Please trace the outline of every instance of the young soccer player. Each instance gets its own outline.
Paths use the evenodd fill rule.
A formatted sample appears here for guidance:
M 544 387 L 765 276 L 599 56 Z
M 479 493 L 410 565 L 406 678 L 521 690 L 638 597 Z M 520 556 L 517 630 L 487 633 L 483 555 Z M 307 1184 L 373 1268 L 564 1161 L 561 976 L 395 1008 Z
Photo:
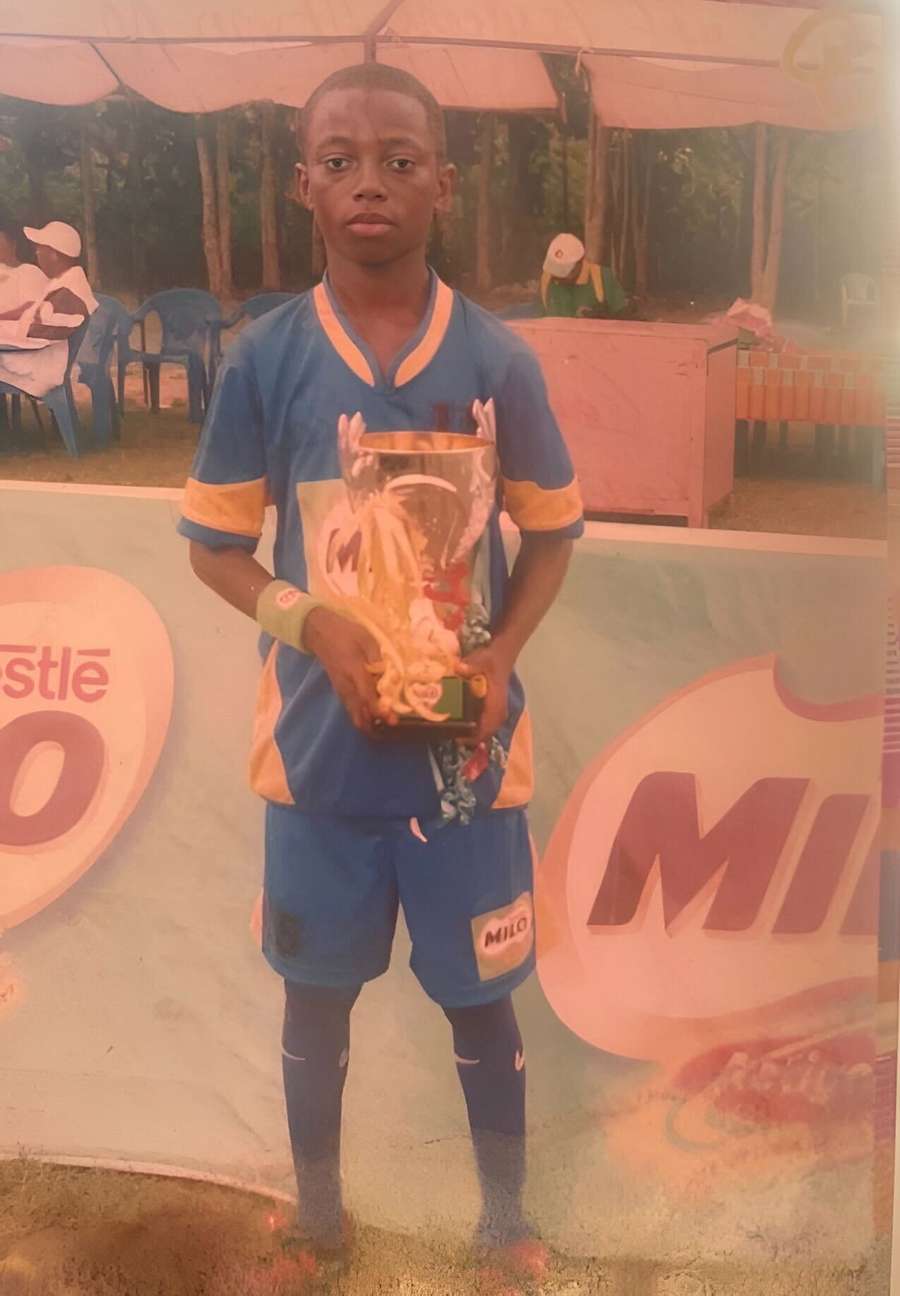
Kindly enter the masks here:
M 510 995 L 533 967 L 532 859 L 525 810 L 532 791 L 530 725 L 514 663 L 560 588 L 583 517 L 578 487 L 534 356 L 506 327 L 440 281 L 427 265 L 426 250 L 432 219 L 450 204 L 454 170 L 446 161 L 443 117 L 432 95 L 412 77 L 384 66 L 365 65 L 336 73 L 313 93 L 299 124 L 298 192 L 319 223 L 327 254 L 327 275 L 318 287 L 253 324 L 228 351 L 217 381 L 180 521 L 198 578 L 262 627 L 263 670 L 251 760 L 251 783 L 267 804 L 263 933 L 264 955 L 286 984 L 282 1072 L 299 1195 L 297 1237 L 318 1256 L 340 1251 L 343 1241 L 340 1164 L 342 1094 L 348 1066 L 350 1014 L 364 984 L 387 970 L 399 902 L 411 933 L 413 973 L 449 1020 L 484 1200 L 476 1240 L 501 1266 L 529 1269 L 538 1253 L 521 1206 L 525 1171 L 525 1076 L 523 1048 Z M 486 677 L 487 690 L 472 762 L 467 758 L 468 808 L 456 814 L 427 743 L 388 743 L 377 734 L 384 716 L 370 669 L 381 653 L 367 631 L 326 604 L 353 590 L 358 545 L 346 541 L 349 507 L 338 456 L 338 420 L 360 412 L 370 430 L 475 431 L 473 404 L 494 401 L 503 505 L 521 531 L 521 549 L 509 575 L 496 510 L 482 544 L 475 593 L 489 610 L 492 639 L 468 654 L 463 670 Z M 276 506 L 275 579 L 254 557 L 267 503 Z

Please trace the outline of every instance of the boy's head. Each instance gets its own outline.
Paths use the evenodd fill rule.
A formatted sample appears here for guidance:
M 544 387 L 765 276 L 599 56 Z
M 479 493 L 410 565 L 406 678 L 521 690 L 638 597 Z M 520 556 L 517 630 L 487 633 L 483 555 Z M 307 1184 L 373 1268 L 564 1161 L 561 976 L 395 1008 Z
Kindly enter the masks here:
M 298 142 L 302 159 L 298 167 L 300 198 L 314 212 L 330 258 L 371 266 L 385 266 L 426 247 L 434 212 L 449 208 L 455 169 L 447 164 L 444 124 L 441 109 L 426 87 L 405 72 L 378 63 L 347 68 L 332 75 L 313 92 L 298 122 Z
M 51 279 L 61 276 L 65 271 L 78 264 L 82 248 L 81 237 L 72 226 L 58 221 L 53 221 L 39 229 L 25 227 L 24 232 L 25 236 L 34 246 L 37 263 L 41 270 Z

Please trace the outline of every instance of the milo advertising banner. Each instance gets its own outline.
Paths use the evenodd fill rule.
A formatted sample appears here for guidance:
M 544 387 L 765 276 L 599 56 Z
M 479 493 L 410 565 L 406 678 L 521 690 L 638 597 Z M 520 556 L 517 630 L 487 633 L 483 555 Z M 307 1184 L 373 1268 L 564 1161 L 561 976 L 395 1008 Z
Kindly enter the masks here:
M 761 1265 L 830 1261 L 853 1269 L 875 1246 L 876 1063 L 893 1045 L 878 1034 L 879 980 L 896 951 L 879 936 L 880 842 L 886 580 L 883 549 L 876 544 L 589 525 L 562 597 L 524 655 L 538 775 L 531 820 L 539 859 L 536 887 L 498 926 L 473 934 L 481 960 L 501 959 L 536 926 L 539 970 L 517 997 L 529 1066 L 530 1208 L 549 1242 L 572 1254 L 657 1260 L 702 1255 Z M 175 530 L 175 493 L 4 486 L 0 491 L 0 980 L 0 1150 L 188 1173 L 290 1192 L 291 1168 L 279 1086 L 281 987 L 260 956 L 251 920 L 261 881 L 261 808 L 245 787 L 258 665 L 252 627 L 196 583 Z M 348 1081 L 345 1173 L 351 1206 L 370 1224 L 462 1234 L 473 1225 L 478 1193 L 445 1020 L 413 982 L 401 933 L 389 974 L 367 987 L 354 1022 L 354 1064 Z

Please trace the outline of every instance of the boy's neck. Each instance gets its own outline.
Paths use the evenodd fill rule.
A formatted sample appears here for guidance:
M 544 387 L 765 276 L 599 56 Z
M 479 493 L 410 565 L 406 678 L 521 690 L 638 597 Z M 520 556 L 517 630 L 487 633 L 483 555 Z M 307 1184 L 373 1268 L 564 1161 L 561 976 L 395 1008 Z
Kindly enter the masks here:
M 381 266 L 360 265 L 339 258 L 329 259 L 328 272 L 329 285 L 342 308 L 352 318 L 383 316 L 409 317 L 419 320 L 424 316 L 428 304 L 431 283 L 429 270 L 422 251 L 418 249 L 402 260 Z

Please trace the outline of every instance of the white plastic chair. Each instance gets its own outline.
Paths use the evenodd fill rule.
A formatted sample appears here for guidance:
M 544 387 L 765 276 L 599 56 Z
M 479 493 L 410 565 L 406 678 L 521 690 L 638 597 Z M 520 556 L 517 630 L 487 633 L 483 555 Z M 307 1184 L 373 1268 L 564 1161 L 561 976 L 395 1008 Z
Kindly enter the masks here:
M 841 305 L 842 325 L 845 331 L 848 326 L 849 315 L 851 308 L 856 309 L 877 310 L 879 305 L 879 290 L 877 282 L 871 276 L 861 273 L 848 273 L 841 277 Z

